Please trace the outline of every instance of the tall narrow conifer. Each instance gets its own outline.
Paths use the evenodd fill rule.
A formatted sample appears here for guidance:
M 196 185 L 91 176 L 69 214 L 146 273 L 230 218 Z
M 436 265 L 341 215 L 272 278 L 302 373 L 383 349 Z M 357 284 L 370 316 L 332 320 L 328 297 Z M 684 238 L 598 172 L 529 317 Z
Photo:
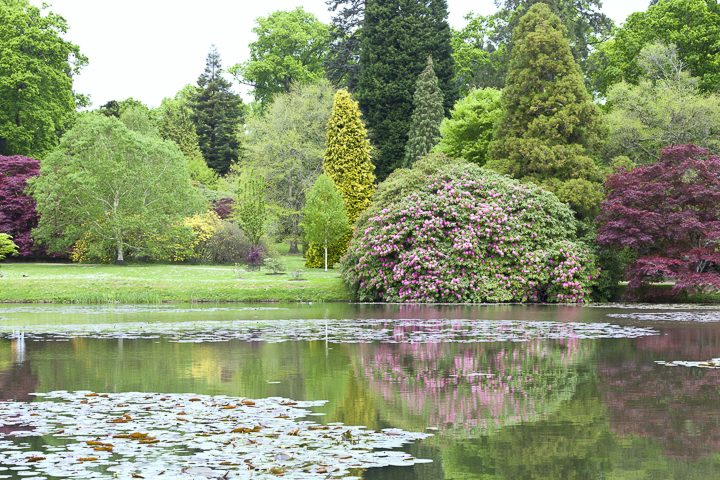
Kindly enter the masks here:
M 432 57 L 428 56 L 426 69 L 419 75 L 416 85 L 413 102 L 414 106 L 411 121 L 408 141 L 405 148 L 405 157 L 404 166 L 409 167 L 417 160 L 427 155 L 440 139 L 440 125 L 444 117 L 443 94 L 440 88 L 439 83 L 434 71 Z

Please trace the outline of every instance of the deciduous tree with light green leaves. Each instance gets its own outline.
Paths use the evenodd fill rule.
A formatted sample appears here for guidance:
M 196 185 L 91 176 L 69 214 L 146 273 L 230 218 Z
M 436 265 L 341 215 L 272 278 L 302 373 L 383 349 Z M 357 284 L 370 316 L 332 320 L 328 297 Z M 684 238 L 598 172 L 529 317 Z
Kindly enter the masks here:
M 4 260 L 9 256 L 18 254 L 18 248 L 16 244 L 12 241 L 12 237 L 5 233 L 0 233 L 0 261 Z
M 496 132 L 496 139 L 491 145 L 491 159 L 486 165 L 490 168 L 522 180 L 533 182 L 552 191 L 562 200 L 570 204 L 580 219 L 593 218 L 603 197 L 604 172 L 593 157 L 605 132 L 600 111 L 586 89 L 580 68 L 573 58 L 562 21 L 545 4 L 539 3 L 532 6 L 520 21 L 514 32 L 513 48 L 503 100 L 504 111 Z
M 608 92 L 607 103 L 609 111 L 605 118 L 609 128 L 609 136 L 606 145 L 606 156 L 610 159 L 620 156 L 626 156 L 636 164 L 651 164 L 658 160 L 661 149 L 670 145 L 692 144 L 706 148 L 714 153 L 720 153 L 720 95 L 700 92 L 699 80 L 683 71 L 684 67 L 675 47 L 671 45 L 653 44 L 641 50 L 639 63 L 644 66 L 645 74 L 636 85 L 624 82 L 611 86 Z
M 323 251 L 324 267 L 326 271 L 333 263 L 329 257 L 329 250 L 330 246 L 342 240 L 347 234 L 350 228 L 343 197 L 329 176 L 322 174 L 318 178 L 313 186 L 307 194 L 307 202 L 303 212 L 303 226 L 307 243 L 319 245 Z
M 289 241 L 291 253 L 299 253 L 299 242 L 303 241 L 300 222 L 307 192 L 321 172 L 326 143 L 326 130 L 331 111 L 335 89 L 325 80 L 313 84 L 297 85 L 289 93 L 278 95 L 264 113 L 251 118 L 247 125 L 248 134 L 244 142 L 247 152 L 244 161 L 265 177 L 269 211 L 273 209 L 276 219 L 274 237 Z
M 353 224 L 360 214 L 369 206 L 374 190 L 375 175 L 371 155 L 372 150 L 358 104 L 346 90 L 339 90 L 335 96 L 331 115 L 327 125 L 327 144 L 322 165 L 324 173 L 331 178 L 343 197 L 349 223 Z M 322 256 L 318 245 L 311 244 L 306 253 L 306 266 L 318 268 L 322 265 Z M 331 263 L 335 263 L 346 251 L 350 239 L 348 235 L 340 241 L 331 245 L 330 249 Z
M 47 247 L 49 252 L 66 253 L 80 242 L 91 259 L 115 258 L 121 264 L 127 257 L 159 259 L 163 256 L 163 239 L 171 241 L 171 234 L 185 217 L 205 210 L 207 206 L 191 185 L 185 159 L 175 144 L 152 136 L 146 136 L 130 130 L 119 119 L 98 114 L 82 114 L 75 126 L 65 134 L 59 146 L 42 161 L 40 176 L 32 181 L 30 190 L 37 203 L 37 210 L 40 220 L 33 237 Z
M 46 9 L 33 6 L 26 0 L 5 0 L 0 3 L 0 155 L 23 155 L 40 158 L 57 144 L 60 136 L 73 122 L 78 99 L 73 92 L 73 78 L 88 61 L 77 46 L 63 38 L 68 29 L 67 22 L 60 16 Z
M 459 100 L 452 109 L 450 118 L 444 119 L 440 126 L 441 139 L 435 150 L 453 158 L 464 159 L 481 166 L 485 164 L 489 157 L 489 146 L 494 137 L 495 128 L 503 113 L 500 90 L 488 88 L 473 90 L 465 97 Z
M 251 169 L 246 169 L 238 178 L 236 199 L 234 211 L 234 216 L 240 228 L 246 236 L 253 246 L 258 246 L 264 234 L 266 219 L 265 180 L 261 175 Z
M 428 56 L 426 67 L 418 77 L 413 98 L 413 109 L 408 136 L 408 141 L 405 147 L 405 157 L 404 166 L 408 167 L 429 153 L 437 144 L 440 138 L 440 125 L 444 118 L 444 97 L 433 68 L 432 56 Z
M 258 38 L 250 44 L 250 58 L 247 62 L 233 66 L 230 70 L 241 82 L 252 86 L 255 99 L 263 106 L 267 106 L 277 93 L 288 93 L 294 84 L 316 82 L 325 76 L 324 62 L 330 46 L 330 31 L 329 26 L 319 21 L 316 16 L 299 7 L 291 11 L 277 11 L 266 17 L 256 19 L 257 24 L 253 31 Z

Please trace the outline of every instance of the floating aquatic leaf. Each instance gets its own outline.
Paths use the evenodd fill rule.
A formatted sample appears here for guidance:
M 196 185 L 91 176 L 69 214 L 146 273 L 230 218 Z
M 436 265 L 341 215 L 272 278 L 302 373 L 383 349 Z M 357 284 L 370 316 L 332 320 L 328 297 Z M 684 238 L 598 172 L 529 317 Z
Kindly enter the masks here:
M 267 479 L 279 477 L 295 480 L 350 477 L 352 469 L 391 466 L 411 466 L 420 461 L 397 449 L 409 442 L 425 438 L 430 435 L 399 430 L 368 431 L 363 426 L 350 426 L 337 423 L 322 425 L 306 420 L 312 408 L 323 405 L 323 401 L 303 402 L 279 398 L 253 399 L 183 394 L 119 393 L 103 394 L 60 391 L 37 395 L 39 402 L 0 402 L 0 424 L 12 424 L 26 429 L 0 435 L 0 464 L 38 478 L 126 478 Z M 58 444 L 39 447 L 23 441 L 24 438 L 53 437 Z M 177 419 L 179 410 L 185 419 Z M 120 418 L 127 421 L 112 422 Z
M 669 311 L 621 313 L 608 314 L 608 317 L 635 320 L 661 322 L 659 321 L 678 322 L 690 322 L 705 323 L 720 322 L 720 310 L 700 310 L 694 309 L 686 311 L 679 310 Z
M 703 368 L 716 369 L 720 369 L 720 358 L 714 358 L 708 361 L 655 361 L 656 364 L 673 367 L 677 366 L 692 367 Z

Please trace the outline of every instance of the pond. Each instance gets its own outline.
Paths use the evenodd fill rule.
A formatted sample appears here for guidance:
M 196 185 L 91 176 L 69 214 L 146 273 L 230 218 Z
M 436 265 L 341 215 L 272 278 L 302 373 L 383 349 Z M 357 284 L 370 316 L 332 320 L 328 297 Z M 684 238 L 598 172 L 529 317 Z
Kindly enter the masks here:
M 322 304 L 255 306 L 238 305 L 101 307 L 21 305 L 0 306 L 0 478 L 331 478 L 460 480 L 519 479 L 705 479 L 720 478 L 720 371 L 707 362 L 720 356 L 720 309 L 680 306 L 414 306 Z

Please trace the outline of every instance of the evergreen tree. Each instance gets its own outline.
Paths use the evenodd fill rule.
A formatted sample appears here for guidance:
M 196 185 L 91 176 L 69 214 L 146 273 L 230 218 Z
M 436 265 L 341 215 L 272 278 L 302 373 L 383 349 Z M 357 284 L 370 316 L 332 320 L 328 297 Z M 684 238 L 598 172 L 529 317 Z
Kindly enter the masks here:
M 323 164 L 324 173 L 333 181 L 343 198 L 348 221 L 352 224 L 369 205 L 374 191 L 374 166 L 371 160 L 371 146 L 367 136 L 367 131 L 363 123 L 358 103 L 352 99 L 347 90 L 339 90 L 335 96 L 332 113 L 327 126 L 327 147 L 324 155 Z M 306 266 L 311 267 L 321 267 L 322 251 L 317 244 L 310 244 L 306 257 Z M 345 252 L 350 239 L 349 235 L 332 244 L 330 249 L 331 263 L 335 263 Z
M 451 31 L 447 21 L 447 0 L 431 0 L 423 3 L 413 0 L 367 0 L 361 40 L 360 75 L 356 92 L 377 151 L 375 158 L 378 176 L 383 179 L 403 162 L 412 111 L 412 103 L 415 80 L 425 67 L 425 60 L 430 54 L 435 62 L 435 72 L 444 95 L 444 107 L 447 113 L 457 97 L 453 81 L 453 60 L 451 54 Z
M 428 154 L 440 139 L 440 124 L 444 118 L 443 95 L 437 77 L 434 72 L 432 57 L 428 57 L 427 65 L 417 80 L 413 101 L 414 107 L 412 115 L 408 141 L 405 148 L 405 166 L 409 167 L 418 159 Z
M 581 70 L 572 55 L 562 22 L 545 4 L 538 3 L 532 6 L 520 21 L 514 33 L 513 48 L 506 86 L 503 95 L 504 113 L 496 132 L 496 139 L 491 146 L 491 160 L 487 166 L 517 178 L 535 182 L 556 193 L 561 200 L 569 202 L 580 218 L 592 218 L 603 195 L 602 183 L 604 179 L 603 171 L 590 155 L 598 145 L 604 132 L 600 112 L 585 87 Z
M 326 0 L 329 9 L 333 14 L 331 29 L 331 43 L 329 52 L 325 60 L 325 67 L 328 79 L 332 81 L 334 85 L 347 87 L 350 92 L 354 91 L 358 83 L 361 36 L 366 0 Z
M 214 45 L 207 57 L 205 71 L 199 78 L 197 84 L 197 90 L 193 96 L 191 106 L 193 113 L 193 120 L 199 140 L 199 146 L 208 165 L 219 174 L 227 173 L 232 163 L 237 161 L 239 146 L 236 131 L 238 125 L 242 119 L 242 101 L 240 96 L 231 91 L 231 83 L 224 78 L 219 54 Z
M 307 201 L 304 211 L 303 225 L 307 242 L 320 245 L 325 270 L 334 263 L 329 256 L 329 250 L 331 245 L 336 243 L 346 236 L 349 229 L 349 224 L 345 209 L 343 198 L 332 180 L 326 174 L 321 174 L 307 195 Z

